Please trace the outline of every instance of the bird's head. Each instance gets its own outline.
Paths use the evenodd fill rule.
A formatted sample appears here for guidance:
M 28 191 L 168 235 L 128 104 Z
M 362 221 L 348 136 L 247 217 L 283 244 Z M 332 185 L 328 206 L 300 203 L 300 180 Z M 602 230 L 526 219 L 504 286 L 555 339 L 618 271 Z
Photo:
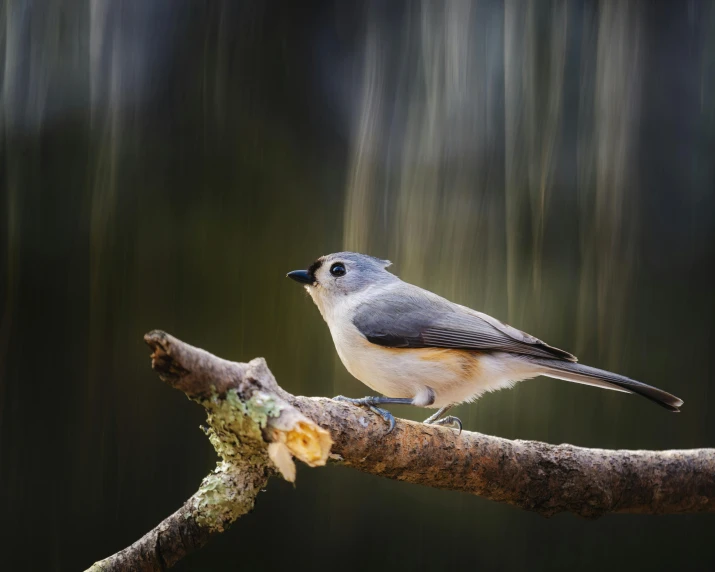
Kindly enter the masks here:
M 305 285 L 306 289 L 322 312 L 326 305 L 332 305 L 346 296 L 358 293 L 370 286 L 392 281 L 398 279 L 385 269 L 391 264 L 389 261 L 358 253 L 350 252 L 339 252 L 320 257 L 309 266 L 307 270 L 298 270 L 287 273 L 287 277 Z

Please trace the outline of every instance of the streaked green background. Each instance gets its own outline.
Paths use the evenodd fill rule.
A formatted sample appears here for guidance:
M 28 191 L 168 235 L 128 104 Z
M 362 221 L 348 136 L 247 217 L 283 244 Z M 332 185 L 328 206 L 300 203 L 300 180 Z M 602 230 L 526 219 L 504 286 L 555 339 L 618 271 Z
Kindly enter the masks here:
M 265 357 L 280 383 L 291 392 L 309 395 L 366 394 L 338 362 L 327 328 L 305 293 L 283 275 L 325 253 L 350 248 L 392 260 L 399 276 L 502 319 L 571 352 L 588 364 L 609 368 L 673 392 L 686 401 L 681 415 L 672 415 L 640 398 L 540 378 L 457 409 L 467 429 L 508 437 L 608 448 L 684 448 L 713 446 L 715 306 L 715 3 L 707 1 L 657 2 L 473 2 L 47 1 L 4 0 L 0 5 L 0 483 L 0 561 L 7 570 L 78 570 L 128 545 L 181 505 L 215 463 L 215 455 L 199 428 L 202 411 L 153 375 L 142 335 L 157 327 L 231 360 Z M 563 515 L 548 519 L 474 497 L 397 483 L 339 468 L 300 469 L 296 487 L 275 480 L 259 498 L 256 511 L 180 565 L 177 570 L 275 570 L 298 566 L 371 570 L 493 570 L 714 569 L 713 516 L 609 516 L 593 522 Z M 421 420 L 427 412 L 397 407 L 397 415 Z

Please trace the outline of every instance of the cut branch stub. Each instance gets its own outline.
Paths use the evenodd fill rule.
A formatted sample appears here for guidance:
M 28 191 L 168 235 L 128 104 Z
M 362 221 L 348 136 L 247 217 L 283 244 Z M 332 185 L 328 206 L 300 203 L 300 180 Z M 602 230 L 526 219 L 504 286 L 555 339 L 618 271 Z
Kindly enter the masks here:
M 145 341 L 152 349 L 152 366 L 164 382 L 182 391 L 207 410 L 208 437 L 221 459 L 214 470 L 203 480 L 197 492 L 176 512 L 129 547 L 93 565 L 89 570 L 96 572 L 131 570 L 142 571 L 164 570 L 203 545 L 214 535 L 223 531 L 238 518 L 253 509 L 256 496 L 276 469 L 286 480 L 295 481 L 294 456 L 311 466 L 325 465 L 333 442 L 328 433 L 288 403 L 262 357 L 247 364 L 227 361 L 180 341 L 164 332 L 156 330 L 145 335 Z
M 152 367 L 166 383 L 181 390 L 188 396 L 205 407 L 208 412 L 209 438 L 217 452 L 225 462 L 236 464 L 238 458 L 248 455 L 247 446 L 251 456 L 261 452 L 269 458 L 285 479 L 292 482 L 295 478 L 293 456 L 311 466 L 320 466 L 326 463 L 332 443 L 329 433 L 300 412 L 283 398 L 284 394 L 262 358 L 257 358 L 246 364 L 227 361 L 180 341 L 164 332 L 156 330 L 145 335 L 145 341 L 152 349 Z

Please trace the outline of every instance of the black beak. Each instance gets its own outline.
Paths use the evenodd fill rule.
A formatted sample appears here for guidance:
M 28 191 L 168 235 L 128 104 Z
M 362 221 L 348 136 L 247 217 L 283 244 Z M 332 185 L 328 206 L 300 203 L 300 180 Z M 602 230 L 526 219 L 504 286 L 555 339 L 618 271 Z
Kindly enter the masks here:
M 296 270 L 288 273 L 286 276 L 298 282 L 304 284 L 313 284 L 314 280 L 313 276 L 306 270 Z

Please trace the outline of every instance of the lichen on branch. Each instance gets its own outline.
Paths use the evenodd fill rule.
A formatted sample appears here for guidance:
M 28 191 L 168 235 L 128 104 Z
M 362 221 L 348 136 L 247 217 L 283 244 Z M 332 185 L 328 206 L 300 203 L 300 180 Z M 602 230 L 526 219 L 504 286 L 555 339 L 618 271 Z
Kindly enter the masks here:
M 333 442 L 329 433 L 297 410 L 281 397 L 281 392 L 263 359 L 256 359 L 247 364 L 228 362 L 177 340 L 163 332 L 155 331 L 145 335 L 145 341 L 153 348 L 152 365 L 163 381 L 183 392 L 207 411 L 207 428 L 203 429 L 220 459 L 215 469 L 202 480 L 198 490 L 180 509 L 131 546 L 104 560 L 95 563 L 90 569 L 94 572 L 104 572 L 124 570 L 163 570 L 206 543 L 210 537 L 225 530 L 238 518 L 252 510 L 258 493 L 265 487 L 270 476 L 278 474 L 293 483 L 296 473 L 293 456 L 312 466 L 325 465 Z

